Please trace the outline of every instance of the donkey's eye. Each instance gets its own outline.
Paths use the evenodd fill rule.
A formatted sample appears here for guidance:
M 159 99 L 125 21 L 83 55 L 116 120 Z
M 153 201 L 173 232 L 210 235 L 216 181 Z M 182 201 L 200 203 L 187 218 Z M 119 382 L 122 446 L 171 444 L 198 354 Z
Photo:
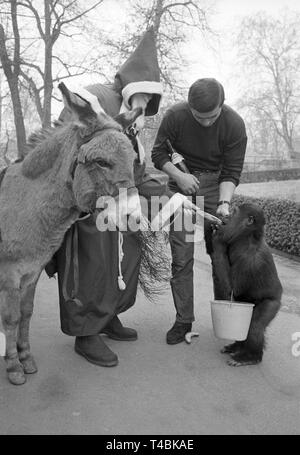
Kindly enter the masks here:
M 112 167 L 110 163 L 103 159 L 100 158 L 95 160 L 96 164 L 97 164 L 101 167 L 107 168 L 111 168 Z

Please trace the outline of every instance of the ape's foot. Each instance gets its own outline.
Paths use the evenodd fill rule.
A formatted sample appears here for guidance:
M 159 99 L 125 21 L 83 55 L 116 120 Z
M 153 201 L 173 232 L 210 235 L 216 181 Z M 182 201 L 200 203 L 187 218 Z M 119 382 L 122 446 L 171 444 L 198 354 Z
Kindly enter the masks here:
M 235 353 L 241 350 L 242 348 L 242 343 L 237 341 L 233 343 L 225 346 L 222 348 L 220 352 L 222 353 L 229 354 Z
M 239 352 L 231 354 L 231 359 L 227 361 L 228 365 L 236 367 L 239 366 L 254 365 L 260 363 L 262 360 L 262 355 L 258 354 L 254 354 L 243 351 L 244 352 Z
M 23 367 L 25 375 L 26 374 L 33 374 L 37 372 L 38 370 L 36 363 L 32 355 L 30 353 L 26 358 L 22 359 L 20 359 L 20 361 Z
M 7 373 L 8 379 L 13 385 L 21 385 L 25 383 L 26 381 L 26 377 L 25 377 L 23 368 L 21 364 L 17 364 L 19 365 L 15 365 L 7 369 Z

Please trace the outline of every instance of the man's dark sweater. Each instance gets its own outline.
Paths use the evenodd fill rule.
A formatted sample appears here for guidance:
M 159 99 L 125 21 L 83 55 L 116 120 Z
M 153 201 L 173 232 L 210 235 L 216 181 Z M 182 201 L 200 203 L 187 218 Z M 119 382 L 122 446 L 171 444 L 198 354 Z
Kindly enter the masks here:
M 164 164 L 170 160 L 170 151 L 165 140 L 169 139 L 174 149 L 183 156 L 190 171 L 201 170 L 220 171 L 219 184 L 223 181 L 230 181 L 238 185 L 243 165 L 247 141 L 245 126 L 243 119 L 231 108 L 227 105 L 223 105 L 221 113 L 217 120 L 209 127 L 203 127 L 196 121 L 191 112 L 188 103 L 184 102 L 175 105 L 168 110 L 163 119 L 159 128 L 154 146 L 152 152 L 152 160 L 156 168 L 161 169 Z

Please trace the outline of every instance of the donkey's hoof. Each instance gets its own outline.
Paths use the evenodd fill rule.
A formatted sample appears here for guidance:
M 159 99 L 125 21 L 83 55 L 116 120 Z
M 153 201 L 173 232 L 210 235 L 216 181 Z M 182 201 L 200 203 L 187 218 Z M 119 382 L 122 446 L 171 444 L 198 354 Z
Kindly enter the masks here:
M 7 373 L 8 375 L 8 380 L 14 385 L 21 385 L 25 383 L 27 381 L 22 368 L 22 371 L 18 369 L 18 371 L 11 371 Z
M 25 375 L 26 374 L 33 374 L 37 372 L 38 370 L 36 363 L 33 357 L 32 356 L 28 356 L 28 357 L 20 361 L 23 367 Z

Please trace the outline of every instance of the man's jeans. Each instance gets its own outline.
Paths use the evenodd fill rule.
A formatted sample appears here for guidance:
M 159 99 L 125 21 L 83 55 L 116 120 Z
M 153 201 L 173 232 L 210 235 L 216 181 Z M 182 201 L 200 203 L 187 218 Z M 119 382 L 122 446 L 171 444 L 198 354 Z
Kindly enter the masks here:
M 183 224 L 181 231 L 176 230 L 176 223 L 172 223 L 170 230 L 170 242 L 172 254 L 172 271 L 171 286 L 176 312 L 176 321 L 183 323 L 189 323 L 194 321 L 194 306 L 193 283 L 194 247 L 194 243 L 191 238 L 192 234 L 191 231 L 187 231 Z M 200 205 L 199 207 L 209 213 L 215 215 L 219 196 L 218 172 L 206 173 L 208 172 L 198 173 L 193 173 L 200 181 L 200 186 L 195 196 L 204 196 L 204 207 Z M 205 219 L 204 224 L 204 231 L 207 254 L 212 253 L 211 223 Z M 172 180 L 169 184 L 170 190 L 174 192 L 181 192 Z

